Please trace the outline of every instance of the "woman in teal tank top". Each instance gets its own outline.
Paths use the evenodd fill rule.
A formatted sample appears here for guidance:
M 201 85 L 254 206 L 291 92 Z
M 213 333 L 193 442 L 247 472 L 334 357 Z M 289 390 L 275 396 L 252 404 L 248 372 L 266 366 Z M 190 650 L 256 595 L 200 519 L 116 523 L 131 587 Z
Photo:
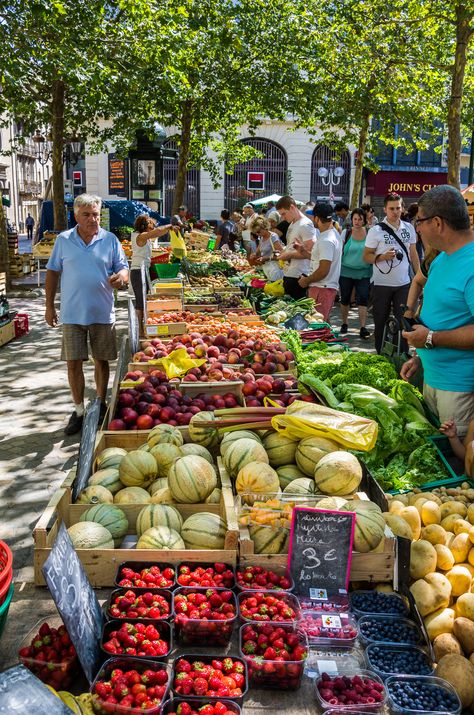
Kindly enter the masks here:
M 365 246 L 366 231 L 365 224 L 365 214 L 362 209 L 357 208 L 352 211 L 351 216 L 352 227 L 342 232 L 341 237 L 343 248 L 339 283 L 340 287 L 340 299 L 342 323 L 340 334 L 348 333 L 348 315 L 352 292 L 355 290 L 359 316 L 360 338 L 368 338 L 370 334 L 366 327 L 367 309 L 372 271 L 372 266 L 363 260 L 363 254 Z

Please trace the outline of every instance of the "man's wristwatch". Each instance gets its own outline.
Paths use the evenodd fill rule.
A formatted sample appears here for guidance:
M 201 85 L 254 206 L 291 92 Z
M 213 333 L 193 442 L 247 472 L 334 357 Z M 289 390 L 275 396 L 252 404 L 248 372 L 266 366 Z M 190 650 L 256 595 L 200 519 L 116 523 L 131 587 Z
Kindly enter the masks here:
M 435 347 L 433 343 L 433 335 L 434 331 L 430 330 L 427 335 L 426 338 L 424 346 L 425 349 L 432 349 Z

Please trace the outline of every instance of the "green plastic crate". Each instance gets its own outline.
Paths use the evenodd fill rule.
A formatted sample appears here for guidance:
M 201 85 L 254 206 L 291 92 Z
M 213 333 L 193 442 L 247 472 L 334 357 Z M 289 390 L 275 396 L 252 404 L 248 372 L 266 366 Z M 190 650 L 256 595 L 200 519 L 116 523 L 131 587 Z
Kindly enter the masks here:
M 181 263 L 169 263 L 165 264 L 152 264 L 149 271 L 154 271 L 157 277 L 161 279 L 176 278 L 179 272 L 181 267 Z
M 441 460 L 442 461 L 451 477 L 458 479 L 463 476 L 465 472 L 463 463 L 457 458 L 452 449 L 448 438 L 443 435 L 435 435 L 428 437 L 428 440 L 435 448 Z
M 6 624 L 9 609 L 13 596 L 14 590 L 14 586 L 13 582 L 12 582 L 5 600 L 0 607 L 0 639 L 2 635 Z

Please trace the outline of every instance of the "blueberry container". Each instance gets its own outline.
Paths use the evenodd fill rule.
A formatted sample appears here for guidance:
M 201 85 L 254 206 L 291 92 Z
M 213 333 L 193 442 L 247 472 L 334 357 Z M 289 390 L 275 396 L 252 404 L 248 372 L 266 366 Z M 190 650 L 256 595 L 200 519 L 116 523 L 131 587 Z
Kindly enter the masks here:
M 184 653 L 176 657 L 173 663 L 173 667 L 171 679 L 171 687 L 174 697 L 178 698 L 187 699 L 193 702 L 200 699 L 204 699 L 209 702 L 214 703 L 219 700 L 224 699 L 220 696 L 214 696 L 206 695 L 200 696 L 192 694 L 184 694 L 180 693 L 176 690 L 175 683 L 177 672 L 177 665 L 180 660 L 184 659 L 192 664 L 198 662 L 211 665 L 214 660 L 223 660 L 228 657 L 242 666 L 243 670 L 244 681 L 241 695 L 230 695 L 225 697 L 224 700 L 229 700 L 242 706 L 244 698 L 248 691 L 248 676 L 247 663 L 243 657 L 230 655 L 223 656 L 194 654 L 188 654 Z
M 363 649 L 354 647 L 349 649 L 316 647 L 310 648 L 306 662 L 305 672 L 308 677 L 312 678 L 316 677 L 325 671 L 329 674 L 342 672 L 349 673 L 355 673 L 366 668 L 366 661 Z
M 136 708 L 124 705 L 107 703 L 96 693 L 96 687 L 99 681 L 108 681 L 112 673 L 115 669 L 120 669 L 125 673 L 134 670 L 141 674 L 147 670 L 158 671 L 165 670 L 167 674 L 167 681 L 161 703 L 150 708 L 141 709 L 140 712 L 144 715 L 161 715 L 162 709 L 168 698 L 170 686 L 170 667 L 162 663 L 158 663 L 152 660 L 139 658 L 111 658 L 104 663 L 100 669 L 90 688 L 90 692 L 92 695 L 92 705 L 93 711 L 99 715 L 104 715 L 112 713 L 114 715 L 132 715 L 137 712 Z
M 167 568 L 171 568 L 174 572 L 174 576 L 171 585 L 167 586 L 160 586 L 160 588 L 173 589 L 176 585 L 176 565 L 166 562 L 157 561 L 143 562 L 125 561 L 120 564 L 117 570 L 114 583 L 116 587 L 131 588 L 134 590 L 138 589 L 142 592 L 157 587 L 152 585 L 144 587 L 139 587 L 134 585 L 124 586 L 119 582 L 126 577 L 122 576 L 123 569 L 130 568 L 136 573 L 140 574 L 141 571 L 156 566 L 162 571 Z
M 294 614 L 294 618 L 282 619 L 271 616 L 270 617 L 272 623 L 279 623 L 283 622 L 290 623 L 297 621 L 300 615 L 300 609 L 298 599 L 293 595 L 291 593 L 278 591 L 242 591 L 237 594 L 237 597 L 240 621 L 243 623 L 259 619 L 254 617 L 247 617 L 242 614 L 241 609 L 242 603 L 254 598 L 263 597 L 271 597 L 285 602 L 289 608 L 293 610 Z
M 189 567 L 193 571 L 199 567 L 206 569 L 209 568 L 214 568 L 216 562 L 200 562 L 196 563 L 190 562 L 181 562 L 176 571 L 176 582 L 177 586 L 189 587 L 194 588 L 194 587 L 209 588 L 207 587 L 216 588 L 232 589 L 236 586 L 235 571 L 235 567 L 230 564 L 223 564 L 226 566 L 226 570 L 232 572 L 232 578 L 229 578 L 229 582 L 224 584 L 219 585 L 205 584 L 201 586 L 198 584 L 194 585 L 184 584 L 179 582 L 180 571 L 181 567 Z
M 373 615 L 367 615 L 361 617 L 358 622 L 359 632 L 359 638 L 362 645 L 366 646 L 372 643 L 386 643 L 398 645 L 424 645 L 424 640 L 421 632 L 417 625 L 412 621 L 408 619 L 391 616 Z
M 332 593 L 328 592 L 324 589 L 310 589 L 309 595 L 303 596 L 298 593 L 298 598 L 301 610 L 313 610 L 338 613 L 350 611 L 350 603 L 348 593 L 342 590 L 336 593 Z
M 300 613 L 298 621 L 298 627 L 306 633 L 310 646 L 325 646 L 345 648 L 352 648 L 357 640 L 358 634 L 358 627 L 354 618 L 348 613 L 332 613 L 309 610 L 305 610 Z
M 188 698 L 175 697 L 166 702 L 162 708 L 162 715 L 171 715 L 177 712 L 178 707 L 182 704 L 189 704 L 193 712 L 198 713 L 201 708 L 208 704 L 214 704 L 214 701 L 210 698 L 203 697 L 194 699 Z M 221 698 L 218 700 L 225 705 L 227 709 L 227 713 L 230 713 L 234 715 L 241 715 L 242 711 L 240 706 L 234 701 L 225 698 Z
M 239 582 L 236 575 L 236 586 L 237 592 L 246 591 L 277 591 L 292 592 L 294 588 L 294 581 L 287 568 L 275 566 L 272 565 L 272 567 L 265 570 L 273 573 L 280 577 L 283 576 L 288 579 L 290 584 L 288 588 L 282 588 L 275 584 L 274 588 L 269 589 L 268 587 L 259 587 L 258 585 L 254 584 L 248 586 Z M 242 573 L 242 570 L 238 570 L 237 574 Z
M 227 646 L 231 639 L 234 626 L 237 619 L 237 604 L 235 596 L 233 592 L 230 602 L 233 607 L 233 612 L 229 616 L 221 620 L 213 620 L 205 618 L 197 619 L 198 618 L 180 617 L 183 614 L 176 614 L 175 609 L 176 597 L 182 594 L 199 593 L 206 594 L 210 589 L 189 588 L 181 587 L 176 589 L 173 596 L 174 631 L 176 640 L 179 645 L 187 645 L 201 647 L 220 647 Z M 215 592 L 229 591 L 229 589 L 219 589 L 215 588 L 211 590 Z
M 385 683 L 390 707 L 392 715 L 414 715 L 418 714 L 441 715 L 460 715 L 462 711 L 461 703 L 455 690 L 446 680 L 430 676 L 395 675 L 388 678 Z M 423 696 L 425 701 L 420 701 Z M 427 698 L 432 698 L 430 702 Z
M 358 618 L 365 615 L 390 615 L 400 617 L 408 617 L 409 609 L 403 597 L 396 593 L 386 593 L 373 590 L 361 590 L 350 593 L 350 608 L 354 615 Z
M 172 607 L 172 591 L 165 589 L 151 588 L 147 589 L 133 588 L 117 588 L 112 591 L 105 604 L 105 615 L 108 620 L 119 619 L 119 616 L 115 616 L 109 611 L 114 604 L 115 599 L 119 596 L 122 596 L 129 591 L 136 593 L 137 598 L 149 592 L 155 595 L 160 595 L 165 599 L 169 606 L 169 612 L 158 619 L 156 618 L 151 618 L 141 615 L 137 615 L 137 617 L 131 617 L 125 614 L 124 613 L 123 619 L 131 622 L 142 621 L 152 622 L 158 620 L 170 620 L 173 612 Z
M 432 662 L 428 655 L 420 648 L 416 646 L 400 645 L 390 645 L 373 643 L 366 648 L 366 656 L 368 667 L 372 670 L 384 680 L 392 675 L 407 674 L 405 675 L 428 676 L 432 675 L 434 671 Z
M 158 662 L 162 661 L 166 661 L 173 648 L 172 635 L 171 627 L 169 622 L 162 620 L 156 620 L 154 621 L 148 620 L 143 622 L 147 625 L 153 625 L 159 633 L 160 639 L 164 640 L 168 645 L 167 652 L 161 656 L 153 656 L 137 653 L 138 654 L 117 653 L 116 655 L 122 658 L 137 657 L 143 657 L 149 660 Z M 103 627 L 100 645 L 102 651 L 106 658 L 110 658 L 111 654 L 104 646 L 110 638 L 112 632 L 119 630 L 125 621 L 125 619 L 115 619 L 106 622 Z
M 358 709 L 366 713 L 378 713 L 384 708 L 387 698 L 386 689 L 382 680 L 375 674 L 368 670 L 360 670 L 355 672 L 339 672 L 337 675 L 321 674 L 315 679 L 315 692 L 316 700 L 321 711 L 325 713 L 332 708 L 337 708 L 342 710 L 346 713 L 352 713 Z M 336 687 L 337 681 L 346 682 L 348 678 L 352 681 L 359 678 L 359 682 L 364 684 L 368 681 L 374 685 L 369 687 L 374 694 L 367 697 L 368 702 L 358 704 L 353 702 L 345 693 L 356 692 L 348 685 L 347 689 L 343 690 Z M 337 698 L 347 697 L 348 702 L 337 702 Z M 328 682 L 329 687 L 325 687 L 324 682 Z

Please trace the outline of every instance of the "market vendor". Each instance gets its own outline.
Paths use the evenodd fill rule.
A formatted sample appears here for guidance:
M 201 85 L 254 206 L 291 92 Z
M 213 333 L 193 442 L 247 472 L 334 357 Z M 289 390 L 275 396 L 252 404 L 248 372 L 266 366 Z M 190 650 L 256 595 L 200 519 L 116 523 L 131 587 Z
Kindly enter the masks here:
M 83 423 L 85 382 L 82 362 L 88 359 L 88 338 L 95 367 L 96 392 L 101 401 L 100 418 L 104 418 L 107 407 L 105 402 L 109 376 L 109 361 L 117 358 L 115 327 L 114 289 L 125 287 L 129 279 L 128 263 L 119 241 L 116 236 L 100 227 L 101 197 L 83 194 L 76 197 L 74 204 L 74 215 L 78 225 L 59 234 L 47 265 L 46 284 L 46 303 L 45 320 L 50 327 L 57 327 L 59 319 L 55 306 L 55 297 L 61 277 L 60 317 L 62 325 L 62 344 L 61 359 L 67 362 L 68 380 L 74 404 L 74 408 L 64 433 L 70 436 L 80 431 Z
M 423 293 L 423 302 L 419 321 L 410 332 L 404 331 L 403 336 L 411 347 L 418 352 L 404 364 L 401 371 L 401 377 L 406 380 L 413 376 L 422 364 L 424 373 L 424 397 L 429 407 L 438 417 L 441 423 L 455 421 L 458 436 L 462 437 L 466 434 L 470 420 L 474 417 L 474 232 L 470 226 L 469 216 L 464 198 L 458 190 L 448 185 L 439 185 L 424 194 L 419 201 L 418 216 L 414 223 L 424 242 L 441 252 L 431 263 Z

